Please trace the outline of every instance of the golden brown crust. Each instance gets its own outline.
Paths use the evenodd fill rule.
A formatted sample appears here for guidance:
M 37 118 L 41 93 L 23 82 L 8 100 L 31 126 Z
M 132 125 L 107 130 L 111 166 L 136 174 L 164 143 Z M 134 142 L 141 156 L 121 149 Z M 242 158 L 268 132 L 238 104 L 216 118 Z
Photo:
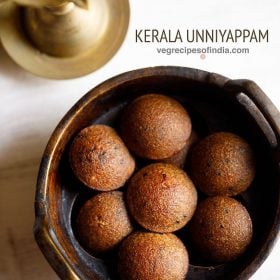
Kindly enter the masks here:
M 117 134 L 113 128 L 103 125 L 92 125 L 82 130 L 75 138 L 70 148 L 70 163 L 73 171 L 79 180 L 89 187 L 98 190 L 107 191 L 116 189 L 124 185 L 127 180 L 133 173 L 135 166 L 134 160 L 121 139 Z
M 220 196 L 207 198 L 199 204 L 190 225 L 190 229 L 193 243 L 204 258 L 216 262 L 225 262 L 234 260 L 244 253 L 251 241 L 253 232 L 252 222 L 249 214 L 244 206 L 233 198 Z
M 157 94 L 148 94 L 140 97 L 133 101 L 127 108 L 124 113 L 121 124 L 122 137 L 129 148 L 136 154 L 144 158 L 156 160 L 170 157 L 182 149 L 190 135 L 191 131 L 191 121 L 189 115 L 180 103 L 169 97 Z
M 157 232 L 172 232 L 181 228 L 190 220 L 195 210 L 197 201 L 197 192 L 192 182 L 184 171 L 171 164 L 157 163 L 145 167 L 133 176 L 128 185 L 127 196 L 128 206 L 132 215 L 140 225 L 149 230 Z
M 95 253 L 105 252 L 115 247 L 124 238 L 131 233 L 133 229 L 128 216 L 123 197 L 123 193 L 119 191 L 115 191 L 111 192 L 101 193 L 88 200 L 82 207 L 77 218 L 77 234 L 82 243 L 92 252 Z
M 225 195 L 232 196 L 240 193 L 244 191 L 249 187 L 253 180 L 255 175 L 255 158 L 252 150 L 247 142 L 243 139 L 235 134 L 224 132 L 219 132 L 209 136 L 204 139 L 194 147 L 191 157 L 191 172 L 192 178 L 195 184 L 201 191 L 210 196 L 219 195 Z
M 173 234 L 161 234 L 151 233 L 137 232 L 132 234 L 122 242 L 119 254 L 119 270 L 121 279 L 126 280 L 184 280 L 188 269 L 188 253 L 183 243 Z

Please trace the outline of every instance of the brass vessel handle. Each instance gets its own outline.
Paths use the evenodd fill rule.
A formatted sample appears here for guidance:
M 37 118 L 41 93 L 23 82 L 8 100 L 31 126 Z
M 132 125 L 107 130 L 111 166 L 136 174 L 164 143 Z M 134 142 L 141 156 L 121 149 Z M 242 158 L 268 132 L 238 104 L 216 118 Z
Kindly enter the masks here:
M 27 6 L 40 8 L 45 7 L 54 7 L 58 6 L 71 2 L 78 6 L 82 8 L 86 8 L 87 6 L 87 0 L 0 0 L 0 4 L 3 2 L 9 2 L 7 1 L 18 3 L 16 4 Z

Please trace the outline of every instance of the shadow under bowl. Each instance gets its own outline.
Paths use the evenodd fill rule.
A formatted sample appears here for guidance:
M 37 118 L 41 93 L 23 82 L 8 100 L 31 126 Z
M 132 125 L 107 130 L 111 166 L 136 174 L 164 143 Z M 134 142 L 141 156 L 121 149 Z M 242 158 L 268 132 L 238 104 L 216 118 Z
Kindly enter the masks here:
M 51 137 L 44 153 L 39 171 L 35 201 L 36 219 L 34 227 L 35 236 L 40 248 L 51 265 L 62 279 L 118 279 L 117 272 L 112 260 L 113 256 L 103 259 L 92 256 L 82 247 L 75 237 L 73 223 L 79 204 L 84 198 L 94 194 L 74 178 L 68 163 L 68 148 L 73 138 L 81 129 L 94 123 L 108 124 L 118 129 L 118 121 L 121 110 L 130 102 L 138 96 L 149 93 L 158 93 L 170 96 L 180 101 L 190 113 L 195 131 L 202 136 L 217 131 L 229 131 L 244 137 L 250 144 L 255 152 L 257 161 L 257 175 L 251 187 L 242 195 L 241 200 L 248 210 L 253 220 L 254 232 L 253 240 L 247 252 L 234 262 L 218 265 L 211 265 L 202 261 L 190 252 L 191 263 L 187 279 L 217 279 L 248 279 L 258 268 L 268 255 L 277 237 L 280 222 L 280 189 L 279 166 L 280 152 L 279 148 L 280 134 L 280 114 L 271 102 L 262 91 L 254 82 L 247 80 L 232 80 L 217 74 L 189 68 L 169 66 L 141 69 L 125 73 L 108 80 L 93 89 L 77 102 L 60 122 Z M 184 230 L 177 233 L 187 245 Z

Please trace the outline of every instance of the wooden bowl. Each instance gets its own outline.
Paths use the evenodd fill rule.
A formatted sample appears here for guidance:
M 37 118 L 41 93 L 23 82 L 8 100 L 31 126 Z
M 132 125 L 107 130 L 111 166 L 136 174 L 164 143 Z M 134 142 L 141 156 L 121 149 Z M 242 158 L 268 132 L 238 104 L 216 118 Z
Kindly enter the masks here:
M 253 220 L 254 232 L 252 244 L 245 254 L 235 261 L 219 265 L 215 265 L 204 263 L 191 254 L 191 263 L 187 279 L 246 279 L 255 272 L 268 255 L 276 240 L 279 229 L 280 213 L 280 187 L 279 166 L 280 152 L 279 148 L 280 134 L 280 115 L 275 107 L 258 86 L 254 82 L 247 80 L 232 80 L 217 74 L 194 69 L 179 67 L 155 67 L 128 72 L 110 79 L 93 89 L 74 105 L 58 125 L 50 139 L 43 156 L 38 177 L 37 189 L 35 202 L 36 220 L 34 228 L 35 237 L 43 253 L 53 268 L 62 279 L 118 279 L 116 268 L 112 265 L 115 254 L 104 260 L 93 257 L 81 246 L 75 236 L 73 224 L 78 207 L 83 199 L 92 193 L 74 178 L 68 163 L 68 148 L 74 136 L 83 128 L 93 123 L 104 123 L 117 127 L 117 122 L 120 112 L 124 106 L 136 97 L 148 93 L 160 93 L 174 97 L 184 104 L 190 113 L 195 130 L 202 136 L 212 132 L 224 130 L 234 132 L 248 140 L 255 152 L 257 160 L 257 174 L 252 186 L 245 193 L 238 197 L 245 205 L 249 211 Z M 177 234 L 186 242 L 182 231 Z

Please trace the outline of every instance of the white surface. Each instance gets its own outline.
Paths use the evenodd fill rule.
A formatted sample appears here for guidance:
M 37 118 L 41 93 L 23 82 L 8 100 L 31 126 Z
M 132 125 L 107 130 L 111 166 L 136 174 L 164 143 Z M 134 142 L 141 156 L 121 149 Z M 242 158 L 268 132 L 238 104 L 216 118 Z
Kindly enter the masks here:
M 280 18 L 280 2 L 276 0 L 248 0 L 222 1 L 214 0 L 210 1 L 202 0 L 191 1 L 175 0 L 130 0 L 131 6 L 131 21 L 128 35 L 124 44 L 115 57 L 104 67 L 92 74 L 82 78 L 65 81 L 52 81 L 36 77 L 17 67 L 7 56 L 0 46 L 0 125 L 1 129 L 0 146 L 0 279 L 57 279 L 42 257 L 33 240 L 32 234 L 33 218 L 33 202 L 36 177 L 39 161 L 49 137 L 58 122 L 74 103 L 91 88 L 110 77 L 125 71 L 143 67 L 159 65 L 179 65 L 213 71 L 232 78 L 247 78 L 256 81 L 267 94 L 278 108 L 280 108 L 279 85 L 280 38 L 279 34 Z M 209 55 L 203 60 L 197 55 L 186 56 L 182 55 L 164 56 L 155 53 L 155 45 L 141 45 L 134 42 L 135 28 L 182 28 L 261 28 L 270 30 L 270 43 L 258 45 L 252 43 L 250 55 Z M 270 256 L 252 278 L 254 280 L 273 280 L 280 279 L 279 261 L 280 257 L 280 242 L 278 242 Z

